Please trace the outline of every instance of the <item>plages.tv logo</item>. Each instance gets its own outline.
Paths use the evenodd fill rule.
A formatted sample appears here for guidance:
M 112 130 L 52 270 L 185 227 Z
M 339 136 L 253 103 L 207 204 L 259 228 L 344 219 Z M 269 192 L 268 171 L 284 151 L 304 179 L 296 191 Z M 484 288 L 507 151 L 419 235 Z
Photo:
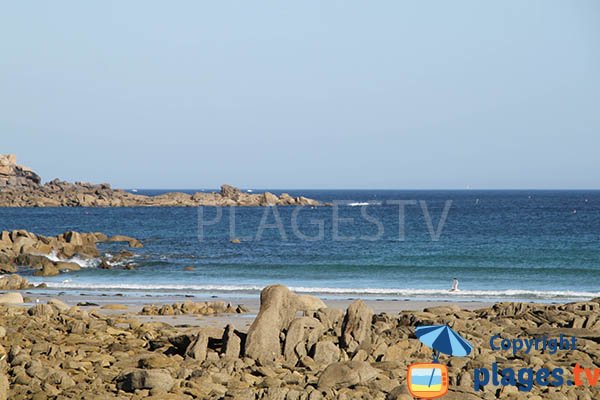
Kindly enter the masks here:
M 407 376 L 407 387 L 412 396 L 421 399 L 433 399 L 443 397 L 448 391 L 448 371 L 447 366 L 439 363 L 439 357 L 442 353 L 447 355 L 460 357 L 469 355 L 472 350 L 471 344 L 452 329 L 446 325 L 433 325 L 431 326 L 421 326 L 416 328 L 416 336 L 423 344 L 429 347 L 433 350 L 433 358 L 431 363 L 418 363 L 412 364 L 408 367 Z

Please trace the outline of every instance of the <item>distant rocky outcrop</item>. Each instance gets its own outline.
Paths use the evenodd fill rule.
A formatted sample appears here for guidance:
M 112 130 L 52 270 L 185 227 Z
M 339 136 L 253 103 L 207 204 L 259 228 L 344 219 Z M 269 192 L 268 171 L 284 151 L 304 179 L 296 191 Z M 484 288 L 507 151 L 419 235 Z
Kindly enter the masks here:
M 192 194 L 174 192 L 153 196 L 148 196 L 131 193 L 123 190 L 113 189 L 108 183 L 96 184 L 81 182 L 71 183 L 55 179 L 42 185 L 40 176 L 27 167 L 17 165 L 15 155 L 0 155 L 0 207 L 124 207 L 147 206 L 283 206 L 291 205 L 302 206 L 317 206 L 322 204 L 318 201 L 301 196 L 293 197 L 285 192 L 279 196 L 269 192 L 255 194 L 243 192 L 239 189 L 229 185 L 222 185 L 220 192 L 199 192 Z
M 41 177 L 27 167 L 21 166 L 16 164 L 16 155 L 12 154 L 0 155 L 0 188 L 9 187 L 37 187 L 41 182 Z

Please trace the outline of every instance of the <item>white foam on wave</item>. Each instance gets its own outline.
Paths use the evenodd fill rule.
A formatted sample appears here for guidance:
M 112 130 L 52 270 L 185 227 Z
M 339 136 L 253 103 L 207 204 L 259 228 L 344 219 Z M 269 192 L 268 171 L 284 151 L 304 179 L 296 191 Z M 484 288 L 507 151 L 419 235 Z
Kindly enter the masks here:
M 352 207 L 363 206 L 381 206 L 383 203 L 380 201 L 375 201 L 371 200 L 371 201 L 354 202 L 350 202 L 344 205 Z
M 107 264 L 112 267 L 121 267 L 130 264 L 132 264 L 131 259 L 140 256 L 136 254 L 135 254 L 131 257 L 127 257 L 119 260 L 117 261 L 113 261 L 114 257 L 113 255 L 109 253 L 105 253 L 104 255 L 106 264 Z M 101 261 L 99 260 L 98 259 L 98 264 L 95 266 L 98 266 Z
M 600 297 L 600 292 L 558 291 L 524 290 L 462 290 L 458 292 L 449 292 L 448 290 L 432 289 L 359 288 L 308 287 L 298 286 L 290 286 L 291 290 L 302 293 L 330 295 L 377 295 L 395 297 L 444 298 L 450 297 L 458 299 L 463 298 L 485 298 L 496 299 L 500 298 L 549 300 L 556 299 L 588 299 Z M 112 283 L 64 282 L 45 281 L 48 288 L 90 290 L 126 290 L 149 291 L 186 291 L 209 292 L 238 292 L 242 293 L 259 292 L 265 286 L 255 285 L 204 285 L 182 284 L 146 284 Z
M 50 254 L 44 256 L 48 259 L 54 262 L 70 262 L 78 264 L 82 268 L 92 268 L 96 267 L 101 264 L 101 259 L 97 258 L 83 258 L 76 255 L 76 256 L 70 258 L 64 259 L 59 258 L 55 250 L 50 253 Z

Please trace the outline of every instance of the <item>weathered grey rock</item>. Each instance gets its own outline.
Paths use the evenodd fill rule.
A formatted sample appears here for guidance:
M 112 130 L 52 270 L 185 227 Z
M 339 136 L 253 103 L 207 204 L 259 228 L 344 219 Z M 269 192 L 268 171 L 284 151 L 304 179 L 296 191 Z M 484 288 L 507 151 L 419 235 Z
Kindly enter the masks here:
M 411 347 L 409 342 L 404 340 L 386 348 L 383 357 L 383 361 L 388 361 L 403 360 L 407 358 Z
M 76 385 L 75 381 L 64 371 L 54 371 L 47 376 L 46 381 L 51 384 L 59 387 L 62 389 L 67 389 L 72 387 Z
M 297 205 L 310 206 L 316 206 L 321 204 L 317 201 L 316 200 L 307 198 L 303 196 L 301 196 L 296 199 L 296 203 Z
M 341 329 L 342 323 L 345 313 L 343 310 L 334 308 L 321 308 L 314 314 L 317 319 L 328 329 L 334 330 L 337 336 L 341 336 Z
M 82 268 L 79 264 L 72 262 L 56 262 L 55 265 L 56 269 L 60 272 L 65 272 L 78 271 Z
M 290 324 L 285 338 L 284 353 L 285 360 L 293 365 L 295 365 L 301 356 L 307 354 L 309 349 L 317 342 L 326 329 L 322 325 L 317 319 L 310 317 L 301 317 L 293 320 Z
M 297 311 L 304 311 L 307 303 L 313 304 L 318 302 L 316 300 L 308 302 L 306 297 L 299 301 L 299 296 L 292 292 L 286 287 L 282 285 L 272 285 L 263 289 L 260 296 L 261 300 L 260 309 L 258 315 L 249 329 L 246 341 L 245 351 L 245 355 L 256 360 L 261 364 L 270 363 L 281 357 L 280 333 L 283 329 L 287 329 L 290 323 L 295 318 Z
M 36 271 L 34 274 L 36 276 L 55 276 L 59 274 L 60 272 L 56 266 L 52 264 L 47 264 L 43 266 L 41 270 Z
M 241 194 L 241 190 L 237 188 L 230 185 L 225 184 L 221 186 L 220 191 L 221 196 L 230 199 L 234 200 L 238 200 Z
M 7 377 L 4 373 L 0 372 L 0 400 L 8 400 L 9 381 Z
M 33 248 L 36 243 L 36 238 L 25 236 L 17 236 L 13 241 L 12 249 L 15 254 L 20 254 L 30 252 Z
M 316 311 L 327 307 L 325 303 L 320 299 L 314 296 L 308 295 L 296 295 L 297 309 L 307 312 L 310 311 Z
M 319 389 L 338 389 L 345 388 L 357 385 L 363 385 L 368 383 L 376 378 L 379 372 L 379 371 L 366 362 L 352 361 L 351 361 L 330 364 L 323 372 L 319 378 L 317 385 Z
M 328 365 L 339 361 L 340 357 L 341 350 L 333 342 L 328 340 L 329 341 L 320 341 L 315 344 L 313 349 L 312 356 L 315 362 L 322 365 Z
M 208 348 L 208 335 L 202 332 L 198 332 L 192 340 L 187 348 L 185 352 L 185 356 L 199 361 L 203 361 L 206 359 Z
M 341 344 L 349 353 L 353 353 L 360 348 L 367 349 L 371 346 L 371 337 L 370 333 L 373 316 L 373 311 L 361 300 L 356 300 L 350 304 L 346 312 L 343 323 L 342 332 Z
M 47 304 L 36 304 L 36 305 L 28 309 L 28 314 L 32 316 L 36 316 L 48 318 L 53 317 L 55 314 L 54 308 L 51 305 Z
M 18 255 L 14 262 L 16 265 L 29 267 L 32 268 L 41 268 L 45 265 L 53 265 L 53 262 L 43 255 L 26 253 L 27 254 L 22 254 Z
M 143 389 L 170 391 L 175 383 L 173 378 L 167 370 L 160 369 L 146 370 L 139 369 L 117 377 L 117 388 L 118 388 L 127 392 L 132 392 Z
M 277 204 L 279 200 L 277 196 L 269 192 L 264 192 L 260 201 L 260 205 L 265 206 L 272 206 Z
M 12 154 L 0 155 L 0 188 L 5 187 L 21 187 L 38 186 L 41 182 L 41 177 L 27 167 L 19 165 L 17 165 L 16 155 Z
M 23 301 L 23 297 L 20 293 L 16 292 L 7 292 L 9 293 L 0 294 L 0 304 L 21 304 L 25 301 Z
M 238 358 L 241 353 L 241 339 L 234 329 L 233 325 L 230 324 L 225 327 L 223 338 L 223 354 L 228 357 L 233 358 Z
M 26 289 L 32 287 L 26 279 L 18 275 L 10 275 L 6 276 L 0 276 L 0 290 L 19 290 Z
M 67 304 L 62 301 L 58 299 L 49 299 L 47 303 L 52 306 L 58 311 L 61 312 L 65 312 L 69 310 L 70 308 Z
M 153 355 L 139 359 L 139 367 L 143 369 L 162 369 L 176 366 L 177 362 L 171 357 L 166 356 L 162 354 Z
M 412 400 L 413 398 L 407 388 L 405 384 L 403 384 L 396 387 L 389 392 L 386 398 L 386 400 Z

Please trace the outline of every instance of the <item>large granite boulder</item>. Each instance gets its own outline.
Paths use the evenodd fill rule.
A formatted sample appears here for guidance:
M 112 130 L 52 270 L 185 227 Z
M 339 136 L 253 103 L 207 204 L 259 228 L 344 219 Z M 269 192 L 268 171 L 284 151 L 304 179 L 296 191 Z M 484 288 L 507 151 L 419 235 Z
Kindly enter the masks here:
M 299 311 L 315 311 L 315 305 L 325 305 L 319 300 L 306 295 L 300 296 L 292 292 L 286 287 L 282 285 L 272 285 L 263 289 L 260 298 L 260 309 L 258 315 L 249 329 L 246 340 L 245 355 L 256 360 L 261 364 L 269 364 L 283 357 L 280 340 L 281 331 L 288 329 Z M 304 327 L 299 327 L 298 340 L 302 340 L 304 335 Z M 321 332 L 321 327 L 317 328 L 317 324 L 311 324 Z
M 1 276 L 0 279 L 0 290 L 21 290 L 31 288 L 32 286 L 26 279 L 18 275 L 14 274 L 13 275 Z
M 354 354 L 357 350 L 362 349 L 368 350 L 371 345 L 371 341 L 370 332 L 373 315 L 373 311 L 361 300 L 356 300 L 349 305 L 344 318 L 342 330 L 341 344 L 350 354 Z

